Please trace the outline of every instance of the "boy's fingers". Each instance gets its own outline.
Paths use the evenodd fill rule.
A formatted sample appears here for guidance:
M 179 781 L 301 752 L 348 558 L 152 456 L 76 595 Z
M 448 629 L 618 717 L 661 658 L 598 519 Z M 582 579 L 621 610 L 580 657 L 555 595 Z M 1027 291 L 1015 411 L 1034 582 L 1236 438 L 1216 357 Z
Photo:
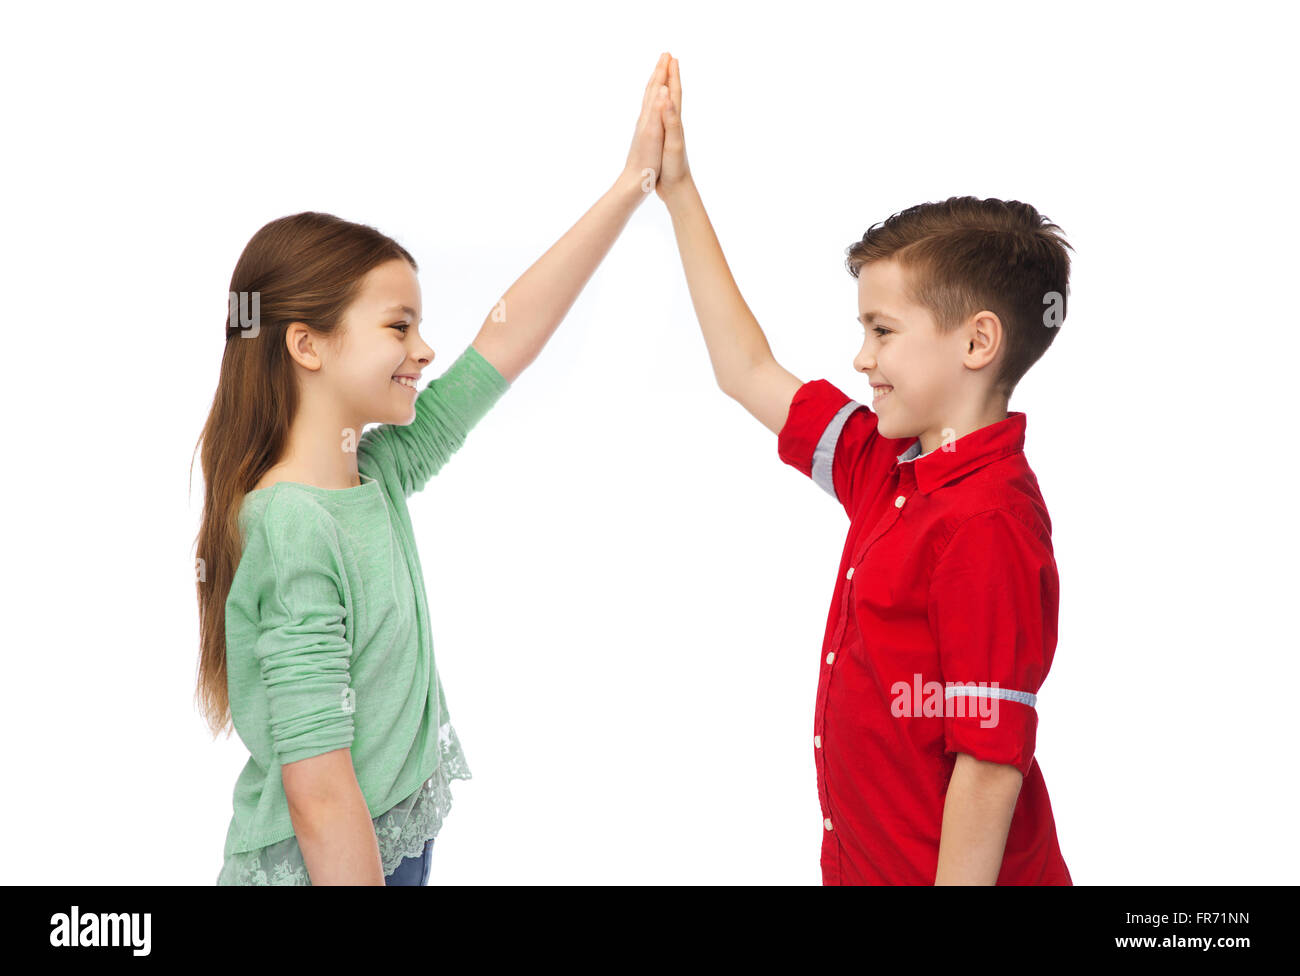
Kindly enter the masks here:
M 668 83 L 672 100 L 676 107 L 676 111 L 680 114 L 682 105 L 681 88 L 679 69 L 679 63 L 676 58 L 672 58 L 669 63 L 668 70 Z

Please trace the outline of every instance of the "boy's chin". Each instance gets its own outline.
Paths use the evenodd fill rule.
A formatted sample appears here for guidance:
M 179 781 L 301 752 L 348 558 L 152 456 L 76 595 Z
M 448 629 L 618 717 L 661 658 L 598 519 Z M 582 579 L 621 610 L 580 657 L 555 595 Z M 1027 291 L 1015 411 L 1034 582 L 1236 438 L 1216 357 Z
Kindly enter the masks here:
M 887 418 L 878 414 L 877 432 L 884 438 L 893 440 L 913 438 L 919 436 L 919 432 L 904 422 L 899 422 L 891 418 Z

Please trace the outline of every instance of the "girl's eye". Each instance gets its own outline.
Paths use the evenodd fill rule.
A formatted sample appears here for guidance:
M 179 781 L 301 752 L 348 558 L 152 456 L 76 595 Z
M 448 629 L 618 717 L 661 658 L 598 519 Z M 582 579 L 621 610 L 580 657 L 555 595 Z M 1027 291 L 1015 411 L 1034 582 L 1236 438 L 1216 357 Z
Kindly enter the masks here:
M 391 326 L 394 328 L 398 328 L 402 330 L 404 334 L 409 328 L 409 323 L 398 323 Z

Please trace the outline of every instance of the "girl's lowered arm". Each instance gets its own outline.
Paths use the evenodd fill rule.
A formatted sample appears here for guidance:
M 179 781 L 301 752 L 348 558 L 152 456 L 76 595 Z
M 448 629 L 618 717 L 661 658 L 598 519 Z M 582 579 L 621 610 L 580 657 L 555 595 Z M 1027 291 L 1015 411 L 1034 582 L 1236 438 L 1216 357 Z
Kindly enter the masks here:
M 663 138 L 660 107 L 666 96 L 667 54 L 661 56 L 645 90 L 642 109 L 626 164 L 616 181 L 567 233 L 539 258 L 507 291 L 486 318 L 472 345 L 510 383 L 536 358 L 622 230 L 634 210 L 654 188 L 661 161 Z
M 355 773 L 350 748 L 343 748 L 282 766 L 282 780 L 294 829 L 312 886 L 335 885 L 386 885 L 374 825 Z

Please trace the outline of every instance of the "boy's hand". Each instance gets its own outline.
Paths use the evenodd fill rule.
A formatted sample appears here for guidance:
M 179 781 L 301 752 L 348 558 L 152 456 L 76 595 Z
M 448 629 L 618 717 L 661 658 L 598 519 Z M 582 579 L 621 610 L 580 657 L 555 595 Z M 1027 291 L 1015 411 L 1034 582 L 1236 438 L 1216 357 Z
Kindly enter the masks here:
M 738 290 L 687 164 L 681 120 L 681 89 L 678 62 L 670 57 L 667 65 L 669 97 L 662 105 L 661 124 L 664 130 L 661 170 L 656 189 L 669 211 L 690 294 L 720 389 L 740 404 L 778 437 L 785 425 L 794 395 L 804 383 L 775 360 L 762 329 Z
M 656 190 L 661 199 L 667 201 L 670 195 L 691 179 L 684 144 L 684 136 L 680 114 L 682 98 L 678 61 L 670 57 L 668 65 L 668 79 L 669 97 L 662 102 L 662 113 L 664 136 L 661 170 Z
M 643 192 L 647 193 L 654 187 L 660 171 L 664 141 L 664 131 L 661 118 L 662 103 L 668 99 L 668 90 L 665 84 L 667 78 L 669 54 L 663 53 L 656 65 L 645 90 L 641 113 L 637 123 L 623 175 L 639 182 Z

